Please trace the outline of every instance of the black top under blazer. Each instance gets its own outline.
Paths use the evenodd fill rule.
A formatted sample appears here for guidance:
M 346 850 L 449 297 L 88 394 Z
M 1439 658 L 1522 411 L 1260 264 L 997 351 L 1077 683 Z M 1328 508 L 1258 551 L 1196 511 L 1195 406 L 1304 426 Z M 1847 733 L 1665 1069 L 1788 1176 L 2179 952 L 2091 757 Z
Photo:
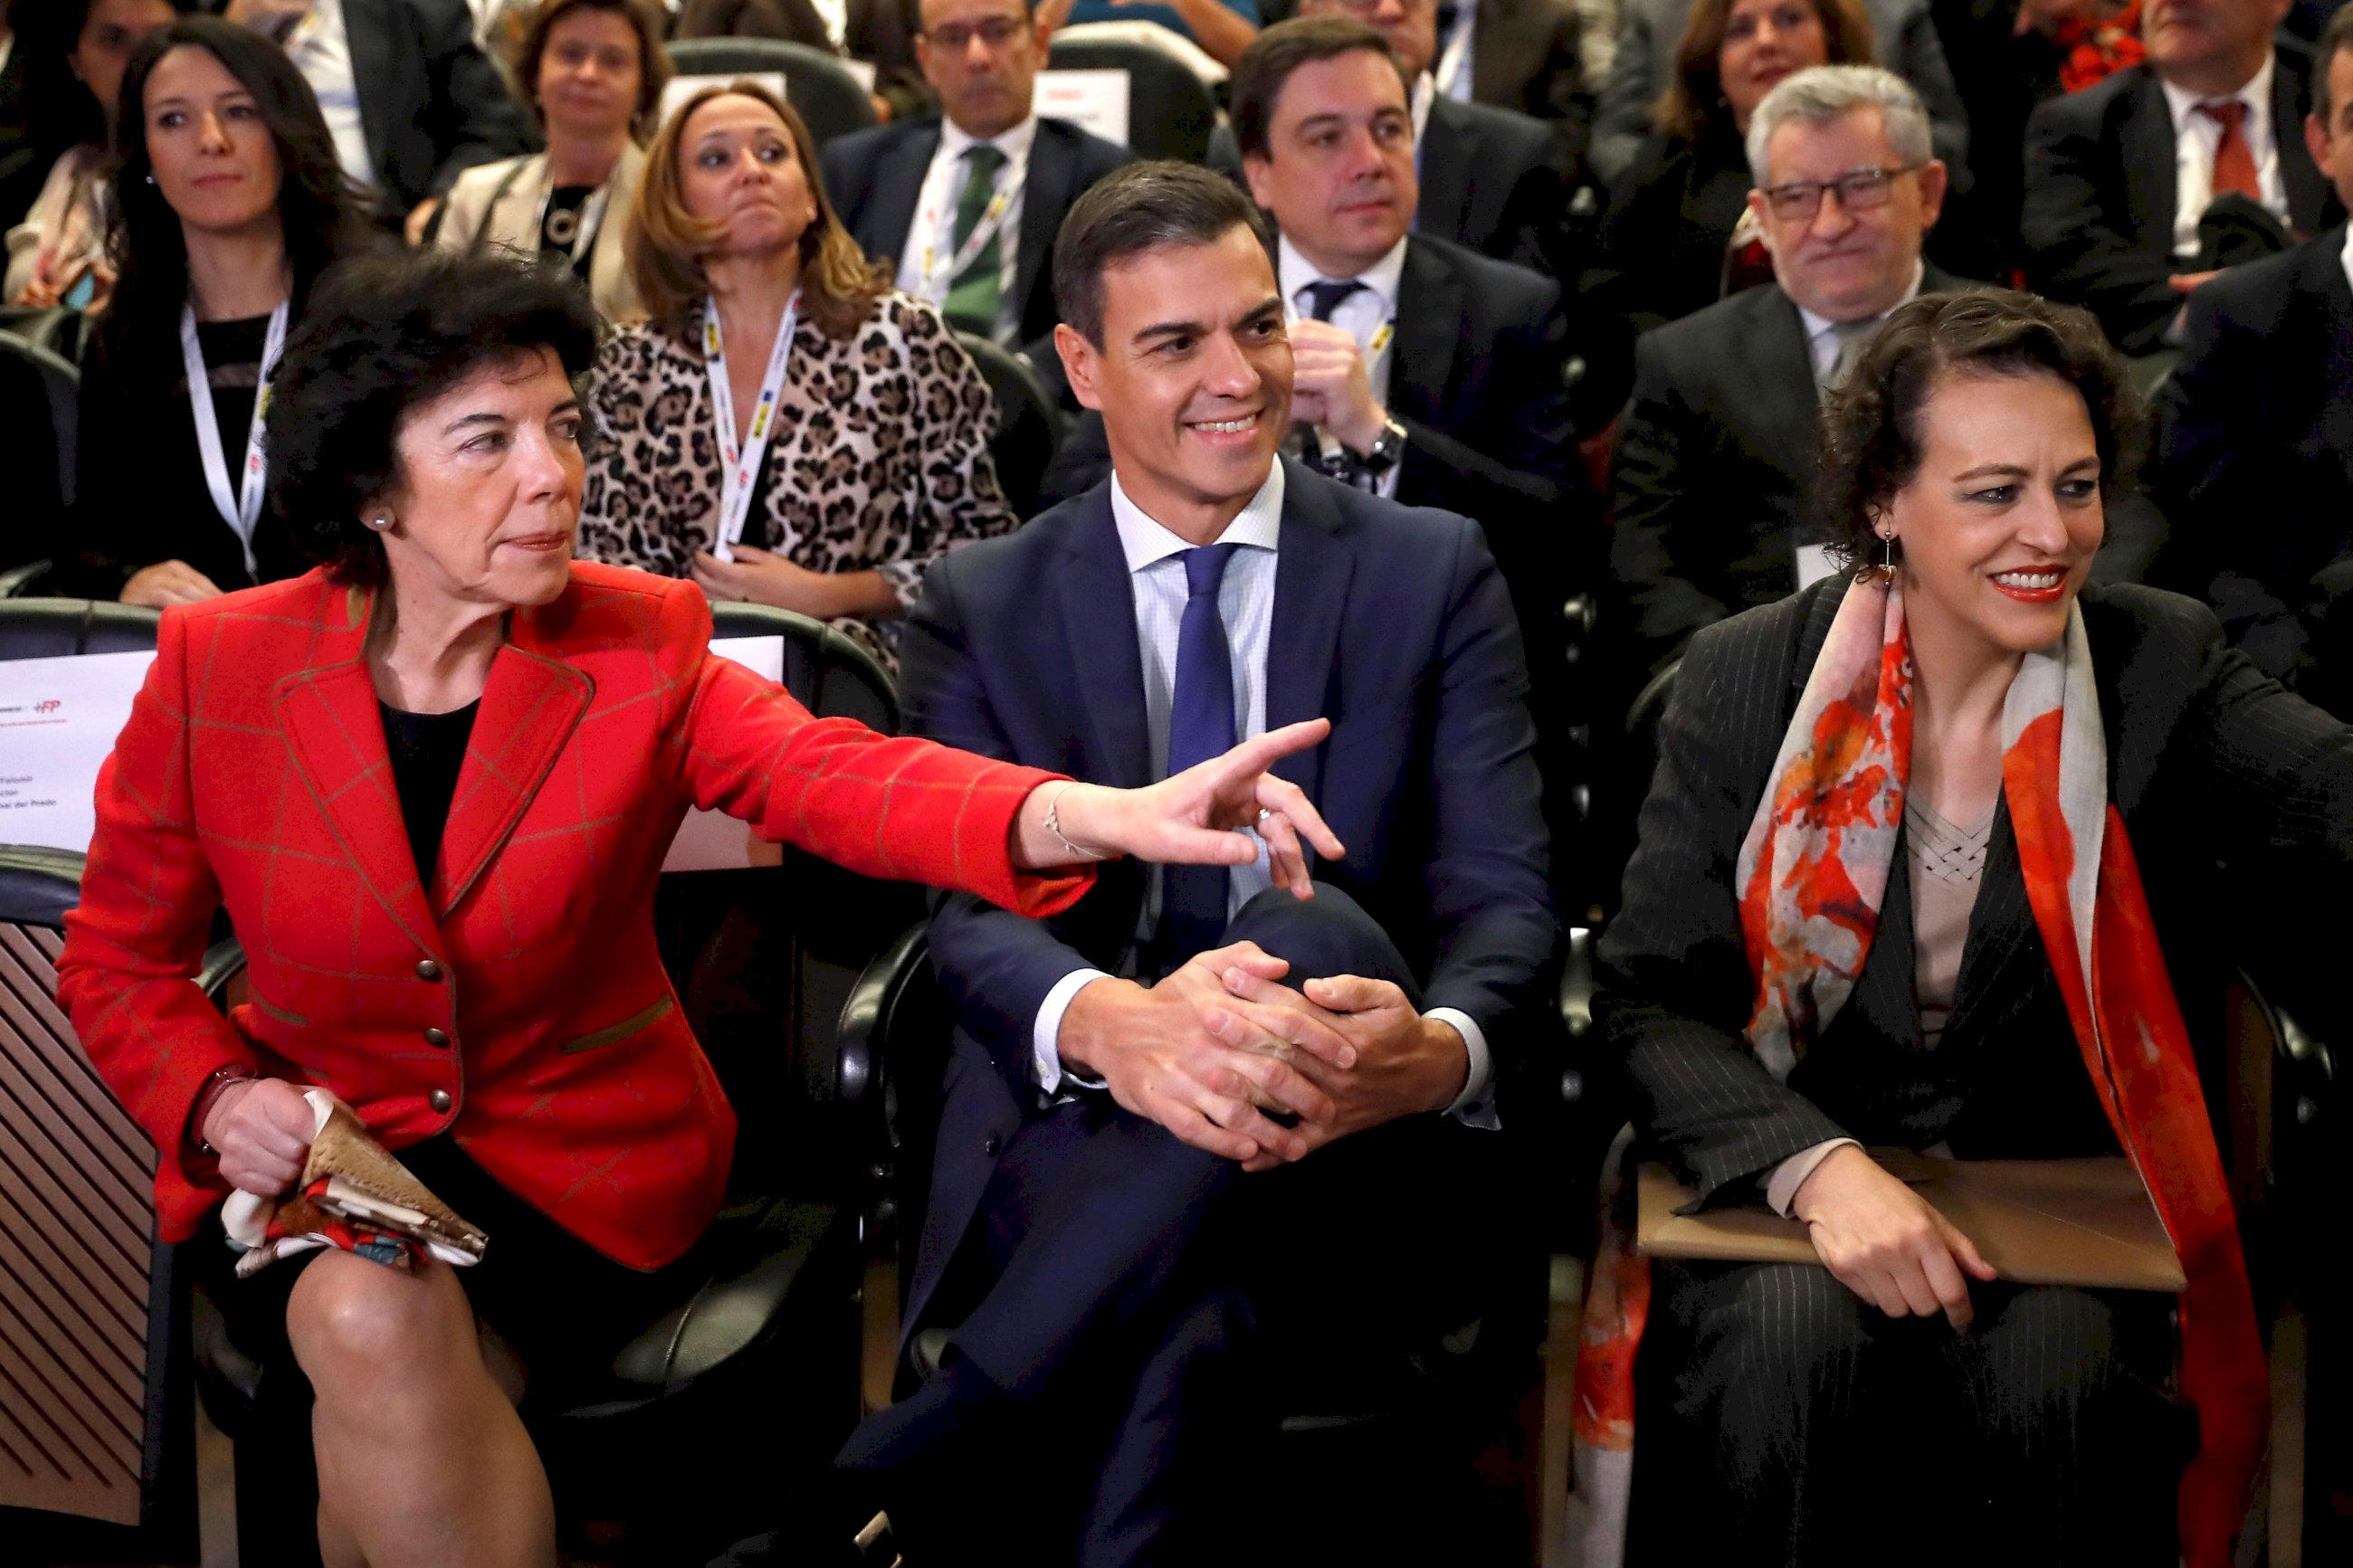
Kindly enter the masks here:
M 1905 853 L 1899 842 L 1879 933 L 1851 999 L 1785 1083 L 1775 1082 L 1742 1042 L 1755 991 L 1737 911 L 1735 865 L 1793 710 L 1845 590 L 1836 577 L 1707 629 L 1691 642 L 1661 729 L 1659 759 L 1620 914 L 1601 940 L 1592 1039 L 1604 1064 L 1621 1070 L 1636 1129 L 1717 1201 L 1745 1199 L 1780 1160 L 1834 1136 L 1921 1148 L 1944 1140 L 1961 1157 L 2043 1157 L 2115 1152 L 2027 900 L 2007 809 L 2001 806 L 1968 936 L 1953 1009 L 1939 1047 L 1925 1050 L 1919 1034 Z M 2281 688 L 2225 643 L 2213 616 L 2197 602 L 2139 585 L 2086 589 L 2081 600 L 2105 725 L 2111 800 L 2123 813 L 2168 965 L 2209 1086 L 2219 1085 L 2221 986 L 2242 963 L 2277 1001 L 2308 1020 L 2341 1010 L 2321 1007 L 2342 954 L 2353 877 L 2353 731 Z
M 2119 350 L 2138 355 L 2158 348 L 2183 300 L 2168 280 L 2179 268 L 2172 255 L 2177 202 L 2176 142 L 2170 112 L 2155 70 L 2141 65 L 2040 106 L 2029 119 L 2021 226 L 2030 279 L 2038 292 L 2091 310 Z M 2302 47 L 2284 40 L 2275 50 L 2271 122 L 2293 228 L 2307 236 L 2342 215 L 2334 194 L 2310 157 L 2301 131 L 2309 105 L 2312 58 Z

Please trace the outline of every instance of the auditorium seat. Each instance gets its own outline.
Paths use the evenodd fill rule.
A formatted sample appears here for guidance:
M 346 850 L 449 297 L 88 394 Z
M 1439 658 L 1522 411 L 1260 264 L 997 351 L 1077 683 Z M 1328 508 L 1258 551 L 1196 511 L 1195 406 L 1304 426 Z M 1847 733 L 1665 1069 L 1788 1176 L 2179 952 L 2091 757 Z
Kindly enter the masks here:
M 99 1079 L 54 999 L 63 914 L 78 901 L 82 856 L 51 848 L 0 845 L 0 1259 L 12 1310 L 0 1314 L 0 1362 L 12 1387 L 0 1407 L 0 1533 L 9 1563 L 195 1562 L 197 1552 L 192 1412 L 176 1321 L 185 1295 L 173 1247 L 153 1241 L 153 1148 Z M 211 993 L 237 961 L 232 943 L 215 949 L 194 983 Z
M 771 1526 L 791 1478 L 817 1474 L 859 1415 L 859 1288 L 871 1076 L 840 1047 L 833 1025 L 866 963 L 922 909 L 915 889 L 865 879 L 787 848 L 779 866 L 666 874 L 656 895 L 655 925 L 673 989 L 738 1113 L 740 1128 L 727 1200 L 704 1284 L 620 1352 L 596 1396 L 561 1410 L 531 1412 L 568 1540 L 591 1524 L 621 1523 L 625 1562 L 700 1563 L 733 1541 Z M 779 608 L 733 603 L 713 605 L 715 638 L 782 637 L 786 686 L 815 713 L 894 730 L 899 708 L 890 677 L 865 648 L 825 624 Z M 308 1455 L 274 1454 L 248 1437 L 237 1445 L 240 1542 L 268 1540 L 267 1557 L 245 1556 L 247 1568 L 317 1563 L 309 1507 L 287 1498 L 311 1476 Z M 233 1438 L 245 1430 L 256 1377 L 207 1310 L 197 1318 L 197 1358 L 206 1408 Z M 593 941 L 584 932 L 584 962 L 594 962 Z
M 106 601 L 25 597 L 0 599 L 0 660 L 151 650 L 155 647 L 160 611 Z
M 1081 37 L 1057 33 L 1050 43 L 1048 68 L 1054 70 L 1112 69 L 1126 71 L 1130 83 L 1130 118 L 1128 145 L 1143 159 L 1166 158 L 1198 163 L 1205 162 L 1219 112 L 1210 89 L 1175 49 L 1125 38 Z
M 955 335 L 975 362 L 994 394 L 998 418 L 997 430 L 990 444 L 991 458 L 1002 489 L 1018 517 L 1026 521 L 1039 509 L 1039 483 L 1066 430 L 1059 407 L 1027 359 L 977 334 L 960 331 Z
M 667 47 L 675 74 L 683 77 L 734 78 L 782 74 L 786 80 L 787 100 L 806 123 L 818 147 L 837 137 L 875 126 L 878 122 L 869 93 L 835 57 L 805 45 L 779 39 L 723 37 L 673 40 Z
M 58 354 L 0 331 L 0 473 L 8 476 L 8 500 L 0 510 L 0 598 L 22 588 L 9 586 L 6 576 L 51 552 L 51 542 L 75 496 L 79 376 L 75 367 Z

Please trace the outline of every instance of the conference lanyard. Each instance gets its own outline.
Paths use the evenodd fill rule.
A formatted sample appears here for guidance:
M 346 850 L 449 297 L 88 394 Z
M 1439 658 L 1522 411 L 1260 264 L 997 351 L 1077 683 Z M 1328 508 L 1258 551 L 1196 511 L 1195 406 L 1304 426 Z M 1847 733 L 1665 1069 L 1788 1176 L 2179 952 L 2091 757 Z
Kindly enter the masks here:
M 732 388 L 716 302 L 706 299 L 704 342 L 723 471 L 718 528 L 712 553 L 721 561 L 734 561 L 732 546 L 742 539 L 757 475 L 769 439 L 797 323 L 800 297 L 797 289 L 788 303 L 773 345 L 759 395 L 743 446 L 738 447 Z
M 1026 159 L 986 207 L 963 245 L 955 249 L 943 271 L 938 265 L 940 253 L 953 231 L 954 210 L 934 205 L 921 215 L 921 231 L 928 236 L 922 255 L 919 297 L 934 305 L 942 303 L 949 290 L 998 234 L 1014 202 L 1018 198 L 1026 184 Z
M 261 445 L 271 383 L 287 334 L 290 301 L 280 301 L 269 318 L 243 459 L 241 489 L 233 489 L 211 396 L 209 374 L 203 355 L 194 306 L 185 304 L 181 322 L 182 347 L 196 438 L 207 486 L 218 513 L 239 535 L 248 574 L 259 577 L 253 541 L 263 501 L 265 459 Z

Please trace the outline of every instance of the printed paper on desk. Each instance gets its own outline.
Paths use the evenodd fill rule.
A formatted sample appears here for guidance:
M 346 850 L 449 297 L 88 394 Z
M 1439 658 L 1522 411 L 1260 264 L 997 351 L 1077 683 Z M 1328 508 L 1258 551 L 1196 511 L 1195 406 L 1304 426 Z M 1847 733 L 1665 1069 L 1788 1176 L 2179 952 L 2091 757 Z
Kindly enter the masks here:
M 1129 145 L 1131 82 L 1127 72 L 1120 69 L 1049 69 L 1039 72 L 1035 79 L 1035 105 L 1038 115 L 1066 121 L 1092 134 L 1123 146 Z
M 720 812 L 689 810 L 664 860 L 663 872 L 780 865 L 782 857 L 781 847 L 759 837 L 749 825 Z M 783 640 L 779 636 L 713 639 L 710 646 L 713 654 L 733 660 L 769 680 L 781 682 L 783 675 Z
M 94 794 L 100 768 L 111 752 L 153 658 L 153 650 L 0 661 L 0 842 L 87 852 L 94 831 Z
M 780 72 L 746 72 L 686 75 L 673 76 L 665 88 L 659 108 L 659 119 L 666 121 L 688 99 L 706 87 L 725 87 L 740 80 L 748 81 L 768 90 L 780 100 L 789 102 L 785 75 Z

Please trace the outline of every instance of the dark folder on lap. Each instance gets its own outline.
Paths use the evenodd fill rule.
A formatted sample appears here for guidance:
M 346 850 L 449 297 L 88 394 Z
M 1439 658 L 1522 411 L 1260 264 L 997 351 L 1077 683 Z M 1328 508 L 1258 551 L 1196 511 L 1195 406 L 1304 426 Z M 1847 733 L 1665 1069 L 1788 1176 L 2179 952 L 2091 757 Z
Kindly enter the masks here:
M 1873 1154 L 1969 1237 L 2002 1279 L 2020 1283 L 2179 1292 L 2187 1281 L 2180 1261 L 2137 1174 L 2123 1157 L 2031 1161 L 1955 1161 L 1895 1151 L 1873 1150 Z M 1805 1225 L 1758 1206 L 1681 1213 L 1697 1195 L 1659 1163 L 1643 1163 L 1638 1173 L 1638 1247 L 1651 1257 L 1723 1261 L 1818 1263 Z

